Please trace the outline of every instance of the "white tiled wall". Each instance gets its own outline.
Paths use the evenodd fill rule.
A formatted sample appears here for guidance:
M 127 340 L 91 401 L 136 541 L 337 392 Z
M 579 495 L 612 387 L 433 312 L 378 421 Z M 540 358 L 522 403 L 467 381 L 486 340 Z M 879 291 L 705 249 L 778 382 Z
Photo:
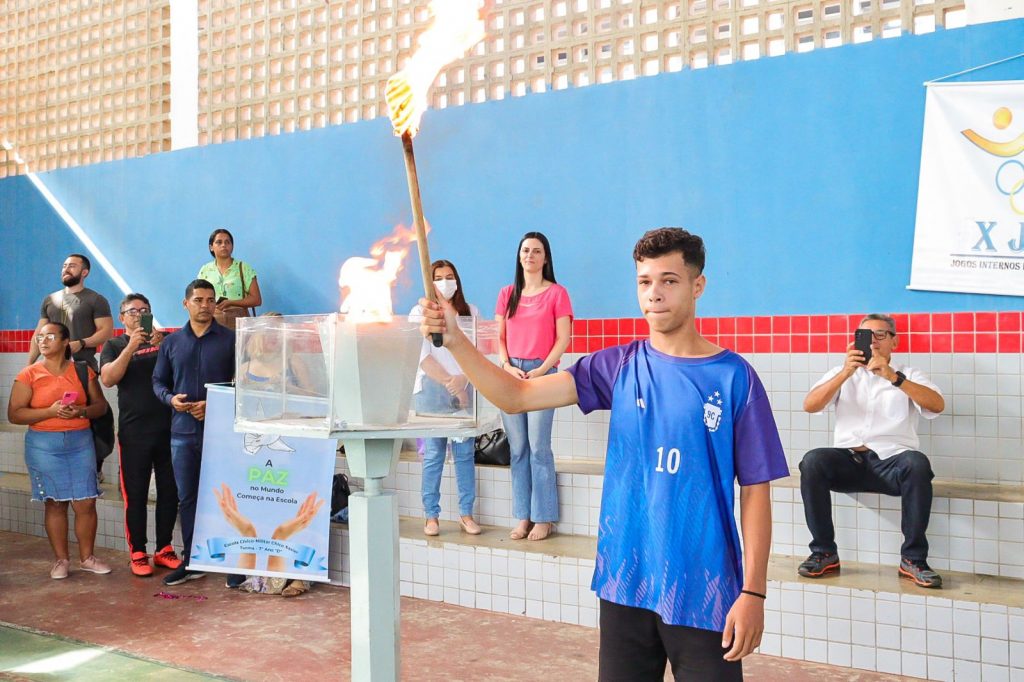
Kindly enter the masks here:
M 598 475 L 558 473 L 557 480 L 560 514 L 557 526 L 559 533 L 596 536 L 603 477 Z M 507 467 L 477 466 L 476 471 L 477 481 L 477 497 L 475 517 L 480 523 L 510 528 L 518 522 L 512 515 L 510 471 Z M 421 466 L 419 462 L 400 461 L 395 475 L 385 479 L 385 488 L 396 492 L 398 496 L 399 514 L 404 516 L 423 517 L 420 487 L 421 483 Z M 441 519 L 455 521 L 459 520 L 458 497 L 453 465 L 448 461 L 445 466 L 441 484 Z M 347 461 L 339 458 L 336 471 L 347 473 Z
M 32 501 L 28 493 L 3 489 L 3 480 L 0 476 L 0 530 L 45 537 L 43 504 Z M 124 507 L 120 500 L 105 500 L 100 498 L 97 503 L 98 526 L 95 546 L 127 552 L 127 544 L 124 528 Z M 147 522 L 148 553 L 152 553 L 158 549 L 154 547 L 156 537 L 154 512 L 151 504 Z M 181 547 L 180 529 L 176 526 L 173 532 L 173 543 L 176 549 Z M 73 523 L 69 529 L 69 541 L 75 542 Z M 73 516 L 73 512 L 69 511 L 69 515 Z
M 404 596 L 547 620 L 596 627 L 598 601 L 590 587 L 595 561 L 492 548 L 430 543 L 425 540 L 402 538 L 400 542 L 400 592 Z M 330 578 L 335 584 L 350 585 L 347 527 L 333 525 L 331 537 Z
M 953 498 L 935 497 L 928 532 L 930 565 L 937 570 L 950 570 L 1024 579 L 1024 504 Z M 840 557 L 848 561 L 895 566 L 899 564 L 899 552 L 902 542 L 900 502 L 896 497 L 865 493 L 853 495 L 833 492 L 833 517 Z M 800 556 L 807 554 L 810 540 L 799 489 L 776 487 L 772 489 L 773 507 L 773 553 Z
M 1024 460 L 1021 440 L 1023 428 L 1021 358 L 1014 354 L 968 354 L 934 353 L 896 355 L 899 361 L 922 369 L 944 391 L 947 410 L 934 421 L 920 420 L 921 450 L 929 456 L 937 477 L 962 481 L 1024 484 Z M 842 362 L 839 354 L 745 354 L 766 386 L 791 468 L 796 467 L 806 450 L 831 444 L 832 415 L 809 415 L 802 411 L 802 400 L 813 383 L 831 367 Z M 603 459 L 607 442 L 608 412 L 600 412 L 584 415 L 575 407 L 556 409 L 551 439 L 556 459 Z M 0 354 L 0 406 L 5 419 L 10 383 L 24 362 L 24 354 Z M 0 470 L 13 471 L 22 466 L 20 446 L 8 437 L 0 441 Z M 561 366 L 570 367 L 581 355 L 567 354 Z
M 1024 461 L 1021 438 L 1023 430 L 1021 357 L 1014 354 L 959 354 L 947 353 L 896 355 L 896 361 L 921 369 L 940 387 L 946 399 L 946 411 L 933 421 L 921 419 L 919 423 L 921 450 L 929 457 L 937 477 L 962 481 L 1024 484 Z M 809 415 L 802 410 L 803 399 L 810 388 L 831 367 L 841 364 L 842 355 L 817 353 L 753 354 L 743 355 L 754 367 L 767 389 L 790 466 L 795 469 L 806 451 L 831 444 L 833 421 L 832 413 Z M 574 407 L 556 410 L 553 436 L 555 457 L 577 459 L 602 459 L 606 448 L 608 413 L 598 412 L 585 416 Z M 580 355 L 568 354 L 562 367 L 570 366 Z

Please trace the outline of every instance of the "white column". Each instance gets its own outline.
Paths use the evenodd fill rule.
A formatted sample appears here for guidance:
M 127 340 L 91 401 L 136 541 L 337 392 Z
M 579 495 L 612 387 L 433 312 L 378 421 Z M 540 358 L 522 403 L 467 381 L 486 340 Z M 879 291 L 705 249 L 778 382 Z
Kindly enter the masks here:
M 179 149 L 198 145 L 198 0 L 174 0 L 170 3 L 171 17 L 171 86 L 170 103 L 171 145 L 172 149 Z
M 383 491 L 383 478 L 395 470 L 401 439 L 344 440 L 351 475 L 364 479 L 364 490 L 349 497 L 349 525 L 351 588 L 351 679 L 355 682 L 398 682 L 400 669 L 400 618 L 398 505 L 396 493 Z

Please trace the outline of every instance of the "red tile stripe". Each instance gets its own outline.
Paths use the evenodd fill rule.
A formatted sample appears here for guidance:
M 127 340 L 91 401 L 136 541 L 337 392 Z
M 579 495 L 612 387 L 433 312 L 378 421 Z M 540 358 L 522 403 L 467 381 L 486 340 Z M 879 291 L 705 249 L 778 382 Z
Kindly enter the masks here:
M 701 318 L 697 320 L 698 331 L 712 342 L 740 353 L 805 353 L 844 352 L 863 315 L 848 315 L 804 315 Z M 900 350 L 918 353 L 941 352 L 1020 353 L 1024 347 L 1022 312 L 1003 312 L 910 313 L 894 314 L 900 336 Z M 573 323 L 573 336 L 567 352 L 586 353 L 648 337 L 647 321 L 641 318 L 613 318 L 609 319 L 576 319 Z M 27 353 L 34 330 L 0 330 L 0 353 Z
M 698 318 L 697 325 L 699 332 L 712 342 L 740 353 L 807 353 L 844 352 L 862 318 L 862 314 L 801 315 Z M 893 314 L 900 337 L 900 351 L 918 353 L 941 352 L 1020 353 L 1024 347 L 1022 312 L 1003 312 L 911 313 Z M 649 329 L 644 319 L 575 319 L 573 326 L 573 337 L 567 352 L 586 353 L 646 337 Z
M 28 330 L 0 330 L 0 353 L 28 353 L 32 340 L 35 329 Z M 114 332 L 114 336 L 121 336 L 124 332 L 123 328 L 117 328 Z M 101 345 L 97 350 L 99 353 L 102 349 Z M 174 331 L 174 329 L 168 329 L 167 332 Z

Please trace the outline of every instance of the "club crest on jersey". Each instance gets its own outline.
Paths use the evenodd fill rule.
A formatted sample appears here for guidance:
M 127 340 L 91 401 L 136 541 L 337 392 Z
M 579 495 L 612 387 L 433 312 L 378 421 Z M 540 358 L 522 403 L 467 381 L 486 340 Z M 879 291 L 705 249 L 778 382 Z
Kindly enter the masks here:
M 704 423 L 710 432 L 716 432 L 721 424 L 722 408 L 722 399 L 719 391 L 715 391 L 713 395 L 709 395 L 704 405 L 703 417 Z

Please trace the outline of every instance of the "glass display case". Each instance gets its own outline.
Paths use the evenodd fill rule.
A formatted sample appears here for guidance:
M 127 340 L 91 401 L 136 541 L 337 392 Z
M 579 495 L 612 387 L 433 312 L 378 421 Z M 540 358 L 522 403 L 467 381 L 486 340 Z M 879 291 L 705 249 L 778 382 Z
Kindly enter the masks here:
M 235 431 L 338 439 L 357 432 L 362 439 L 384 435 L 392 437 L 470 436 L 497 426 L 497 412 L 470 387 L 448 386 L 433 379 L 458 371 L 448 351 L 435 348 L 420 335 L 418 318 L 398 317 L 387 323 L 354 323 L 339 313 L 323 315 L 268 316 L 238 319 L 236 332 Z M 496 354 L 497 324 L 471 317 L 461 317 L 458 326 L 484 354 Z

